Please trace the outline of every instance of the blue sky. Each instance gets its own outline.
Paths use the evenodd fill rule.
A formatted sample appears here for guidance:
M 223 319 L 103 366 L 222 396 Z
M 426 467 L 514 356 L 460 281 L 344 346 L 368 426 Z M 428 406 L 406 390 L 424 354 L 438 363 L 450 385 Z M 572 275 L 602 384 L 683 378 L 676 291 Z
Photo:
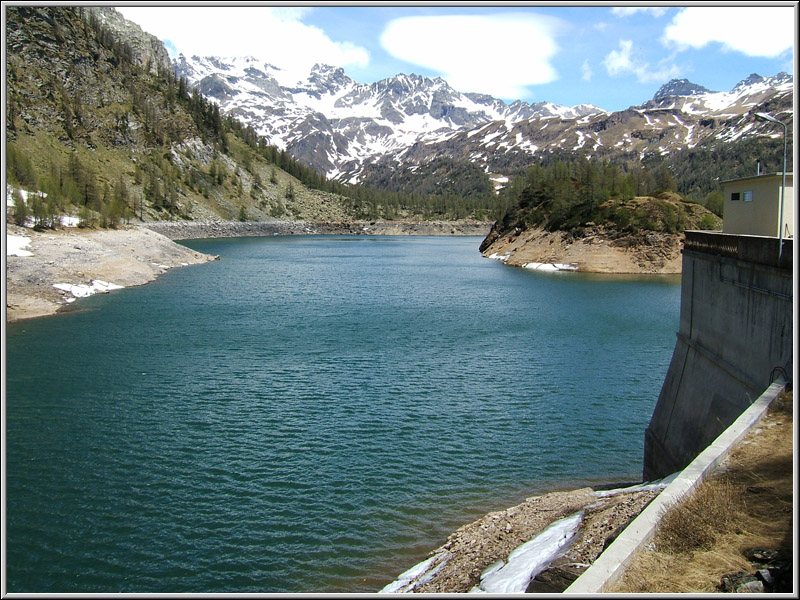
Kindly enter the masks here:
M 649 99 L 664 82 L 681 77 L 716 91 L 727 91 L 752 73 L 770 76 L 782 71 L 794 73 L 794 24 L 797 19 L 797 3 L 711 5 L 607 6 L 536 5 L 509 2 L 502 5 L 393 5 L 310 6 L 226 5 L 162 5 L 117 7 L 122 14 L 165 42 L 171 51 L 188 55 L 253 56 L 301 75 L 316 62 L 341 66 L 350 77 L 364 84 L 402 73 L 444 78 L 458 91 L 486 93 L 509 102 L 518 99 L 530 102 L 548 101 L 568 106 L 587 102 L 608 110 L 621 110 Z

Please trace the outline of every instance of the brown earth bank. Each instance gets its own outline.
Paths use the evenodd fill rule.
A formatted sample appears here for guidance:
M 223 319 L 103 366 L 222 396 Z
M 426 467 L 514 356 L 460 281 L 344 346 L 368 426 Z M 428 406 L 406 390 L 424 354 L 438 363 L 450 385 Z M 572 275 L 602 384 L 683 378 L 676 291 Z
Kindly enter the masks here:
M 680 274 L 682 265 L 681 250 L 682 235 L 650 231 L 640 231 L 636 233 L 623 233 L 601 226 L 587 227 L 580 235 L 562 231 L 550 232 L 540 228 L 533 228 L 525 230 L 515 229 L 497 237 L 490 235 L 481 249 L 483 256 L 500 259 L 507 265 L 521 267 L 530 263 L 559 264 L 570 265 L 580 272 L 624 274 Z
M 192 250 L 176 243 L 161 234 L 143 228 L 133 227 L 110 230 L 94 230 L 73 228 L 39 231 L 7 224 L 5 241 L 8 248 L 16 246 L 22 237 L 28 242 L 20 256 L 4 254 L 6 274 L 6 322 L 55 314 L 73 301 L 73 292 L 56 288 L 53 284 L 68 284 L 88 287 L 98 281 L 124 287 L 141 285 L 151 281 L 169 269 L 207 262 L 216 258 Z

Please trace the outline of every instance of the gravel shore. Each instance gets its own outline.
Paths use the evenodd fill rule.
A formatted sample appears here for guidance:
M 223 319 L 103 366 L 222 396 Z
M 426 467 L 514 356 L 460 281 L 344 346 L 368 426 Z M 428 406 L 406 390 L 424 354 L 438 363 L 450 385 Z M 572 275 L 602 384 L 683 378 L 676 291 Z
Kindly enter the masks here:
M 488 514 L 472 523 L 465 525 L 449 536 L 445 543 L 428 554 L 431 561 L 425 570 L 402 582 L 397 591 L 420 593 L 467 593 L 481 584 L 482 574 L 507 562 L 510 553 L 532 539 L 553 523 L 582 511 L 580 524 L 568 548 L 544 568 L 528 585 L 525 591 L 540 593 L 557 593 L 562 591 L 587 568 L 591 565 L 604 549 L 646 506 L 660 491 L 652 489 L 635 489 L 611 494 L 588 487 L 574 490 L 557 491 L 528 498 L 522 503 L 507 509 Z
M 6 235 L 6 318 L 8 322 L 54 314 L 80 296 L 106 291 L 111 283 L 111 288 L 143 285 L 169 269 L 207 262 L 216 258 L 195 251 L 175 243 L 165 236 L 145 228 L 133 227 L 114 230 L 86 230 L 71 228 L 40 232 L 7 224 Z

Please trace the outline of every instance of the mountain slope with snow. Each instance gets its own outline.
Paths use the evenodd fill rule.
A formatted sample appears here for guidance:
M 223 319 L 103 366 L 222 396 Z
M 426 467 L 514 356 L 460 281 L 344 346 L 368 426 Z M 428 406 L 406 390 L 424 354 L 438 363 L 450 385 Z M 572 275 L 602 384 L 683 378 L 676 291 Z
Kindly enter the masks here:
M 587 104 L 571 108 L 544 102 L 531 105 L 520 101 L 508 104 L 487 95 L 458 93 L 442 79 L 402 74 L 370 84 L 360 84 L 349 78 L 342 69 L 317 64 L 305 78 L 298 80 L 275 66 L 250 58 L 180 57 L 175 62 L 176 72 L 208 97 L 219 103 L 222 110 L 249 123 L 272 144 L 288 151 L 296 158 L 334 178 L 354 181 L 365 163 L 402 151 L 415 144 L 440 142 L 457 133 L 494 122 L 502 122 L 511 125 L 539 117 L 570 119 L 607 113 L 596 107 Z
M 767 78 L 754 75 L 741 82 L 730 92 L 706 92 L 685 95 L 665 94 L 663 87 L 652 101 L 617 112 L 590 114 L 582 117 L 560 118 L 541 116 L 518 122 L 497 121 L 459 132 L 437 143 L 417 144 L 390 157 L 395 164 L 423 164 L 433 157 L 445 155 L 478 163 L 488 172 L 498 176 L 525 169 L 528 165 L 553 155 L 583 155 L 591 158 L 626 159 L 642 159 L 648 156 L 667 155 L 673 152 L 756 137 L 780 137 L 783 133 L 772 124 L 756 119 L 755 112 L 765 111 L 788 123 L 792 121 L 793 79 L 785 74 Z
M 777 135 L 772 125 L 756 119 L 753 114 L 764 109 L 779 118 L 791 119 L 794 80 L 784 72 L 773 77 L 750 76 L 728 92 L 716 92 L 684 79 L 667 82 L 649 101 L 612 114 L 592 105 L 565 107 L 546 102 L 530 104 L 519 101 L 509 104 L 487 95 L 458 93 L 442 79 L 402 74 L 370 84 L 360 84 L 346 75 L 342 69 L 318 64 L 302 78 L 252 58 L 180 57 L 176 62 L 176 71 L 204 94 L 220 104 L 222 111 L 239 117 L 274 144 L 302 162 L 332 178 L 347 182 L 364 181 L 365 168 L 374 166 L 414 168 L 441 157 L 476 164 L 497 181 L 543 157 L 555 154 L 580 154 L 591 157 L 632 158 L 666 154 L 703 144 L 734 141 L 748 136 Z

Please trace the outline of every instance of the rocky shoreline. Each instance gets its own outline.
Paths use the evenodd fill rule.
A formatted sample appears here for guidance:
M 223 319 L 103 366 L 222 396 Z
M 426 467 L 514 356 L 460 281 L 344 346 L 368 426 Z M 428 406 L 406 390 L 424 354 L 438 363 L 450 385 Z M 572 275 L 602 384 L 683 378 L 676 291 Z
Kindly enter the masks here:
M 161 234 L 173 240 L 255 236 L 300 235 L 412 235 L 435 236 L 484 236 L 490 231 L 491 223 L 476 221 L 353 221 L 349 222 L 327 221 L 320 222 L 310 221 L 289 221 L 276 219 L 268 221 L 161 221 L 143 223 L 139 226 Z
M 531 497 L 516 506 L 489 514 L 460 528 L 448 537 L 445 543 L 428 554 L 425 561 L 401 574 L 382 592 L 445 593 L 467 593 L 474 590 L 489 593 L 508 593 L 512 590 L 493 588 L 489 576 L 496 578 L 504 566 L 515 568 L 511 563 L 512 553 L 561 520 L 580 513 L 579 524 L 569 540 L 562 549 L 545 558 L 545 563 L 530 581 L 523 577 L 523 587 L 515 593 L 560 593 L 582 574 L 621 531 L 655 498 L 666 483 L 650 485 L 620 487 L 625 485 L 557 491 Z
M 499 235 L 494 231 L 486 238 L 481 246 L 483 256 L 497 259 L 510 266 L 533 268 L 537 265 L 563 264 L 572 266 L 572 270 L 590 273 L 621 274 L 658 274 L 665 275 L 680 274 L 682 269 L 681 234 L 671 234 L 659 232 L 641 231 L 635 234 L 624 234 L 602 227 L 587 228 L 581 235 L 561 231 L 549 232 L 539 228 L 524 230 L 515 230 Z
M 86 230 L 67 228 L 51 231 L 38 231 L 7 224 L 6 231 L 6 321 L 10 322 L 55 314 L 79 298 L 120 288 L 145 284 L 172 268 L 204 263 L 216 258 L 177 244 L 163 235 L 144 228 L 134 227 L 112 230 Z

